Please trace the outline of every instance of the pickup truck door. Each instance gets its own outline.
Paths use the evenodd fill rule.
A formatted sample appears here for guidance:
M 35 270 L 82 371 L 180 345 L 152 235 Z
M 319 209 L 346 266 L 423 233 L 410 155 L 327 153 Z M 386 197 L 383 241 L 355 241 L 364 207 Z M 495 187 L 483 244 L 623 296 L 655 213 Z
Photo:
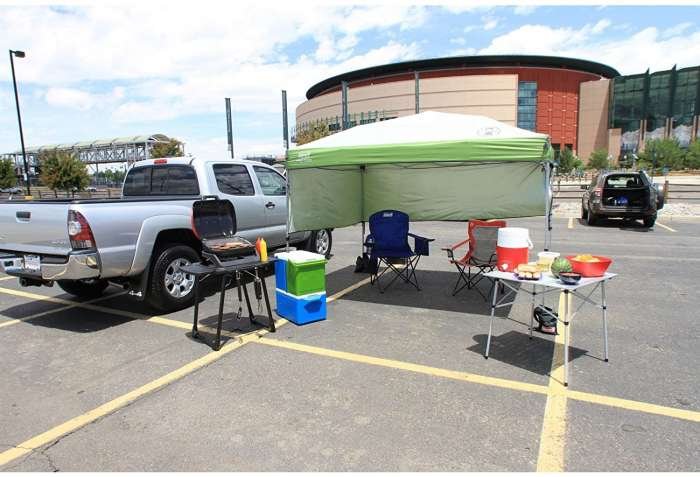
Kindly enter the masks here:
M 270 167 L 260 166 L 255 165 L 253 168 L 263 199 L 265 211 L 267 230 L 265 237 L 266 241 L 272 246 L 279 246 L 285 243 L 286 239 L 286 226 L 287 214 L 286 191 L 286 182 L 283 176 Z
M 237 234 L 252 242 L 262 236 L 267 238 L 268 234 L 265 211 L 265 198 L 257 193 L 249 169 L 244 165 L 238 164 L 215 163 L 210 165 L 215 185 L 218 191 L 218 196 L 222 199 L 230 200 L 235 208 L 237 223 Z

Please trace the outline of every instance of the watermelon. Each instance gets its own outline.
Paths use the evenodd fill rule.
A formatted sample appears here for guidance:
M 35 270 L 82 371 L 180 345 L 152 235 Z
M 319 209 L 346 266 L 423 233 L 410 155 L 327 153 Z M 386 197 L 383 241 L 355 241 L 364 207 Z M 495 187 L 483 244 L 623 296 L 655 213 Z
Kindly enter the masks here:
M 572 272 L 572 266 L 568 259 L 562 257 L 558 257 L 552 262 L 550 270 L 554 277 L 559 278 L 559 273 L 564 272 Z

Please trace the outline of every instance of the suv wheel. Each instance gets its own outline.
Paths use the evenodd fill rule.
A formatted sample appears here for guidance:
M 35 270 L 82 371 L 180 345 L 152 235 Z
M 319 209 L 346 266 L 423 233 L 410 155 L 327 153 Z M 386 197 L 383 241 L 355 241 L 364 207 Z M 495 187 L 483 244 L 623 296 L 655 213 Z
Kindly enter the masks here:
M 194 276 L 181 271 L 181 267 L 200 261 L 198 254 L 191 247 L 184 245 L 175 245 L 171 244 L 163 247 L 158 254 L 152 269 L 148 294 L 148 301 L 151 306 L 163 311 L 172 311 L 188 307 L 193 304 L 194 296 Z
M 327 258 L 330 258 L 332 246 L 332 232 L 328 229 L 321 229 L 312 233 L 307 242 L 306 249 L 311 252 L 323 255 Z
M 587 214 L 586 221 L 587 225 L 592 226 L 594 226 L 595 225 L 597 221 L 597 218 L 590 209 L 589 211 L 588 209 Z
M 650 228 L 654 226 L 657 216 L 658 215 L 654 215 L 652 216 L 644 217 L 643 222 L 644 226 L 648 228 Z
M 588 211 L 587 211 L 582 202 L 581 207 L 581 219 L 585 221 L 587 220 L 588 216 Z

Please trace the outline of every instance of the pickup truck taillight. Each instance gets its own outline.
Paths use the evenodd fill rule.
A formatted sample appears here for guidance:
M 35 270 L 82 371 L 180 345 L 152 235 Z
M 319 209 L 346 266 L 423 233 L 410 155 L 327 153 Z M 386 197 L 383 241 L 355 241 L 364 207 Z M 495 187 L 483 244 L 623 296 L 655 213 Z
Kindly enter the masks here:
M 91 249 L 95 247 L 95 242 L 93 234 L 89 225 L 86 219 L 80 212 L 70 210 L 68 214 L 68 219 L 67 224 L 70 241 L 73 249 Z

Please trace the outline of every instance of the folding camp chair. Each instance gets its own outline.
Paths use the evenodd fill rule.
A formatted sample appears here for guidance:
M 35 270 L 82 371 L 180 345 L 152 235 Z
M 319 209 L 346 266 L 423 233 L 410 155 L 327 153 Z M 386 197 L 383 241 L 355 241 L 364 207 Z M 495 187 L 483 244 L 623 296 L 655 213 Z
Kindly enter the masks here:
M 484 277 L 484 272 L 492 271 L 496 266 L 496 256 L 497 234 L 498 228 L 506 227 L 506 222 L 501 220 L 488 221 L 470 220 L 468 224 L 468 238 L 448 248 L 443 248 L 447 253 L 449 262 L 454 264 L 460 274 L 453 289 L 453 296 L 466 287 L 468 289 L 474 288 Z M 468 244 L 467 252 L 462 258 L 456 259 L 454 255 L 455 250 Z M 477 288 L 475 289 L 486 299 L 485 295 Z M 472 268 L 479 270 L 472 274 Z
M 370 233 L 367 238 L 365 245 L 368 249 L 372 266 L 371 285 L 378 283 L 380 277 L 390 270 L 395 273 L 394 278 L 383 288 L 378 284 L 381 294 L 399 278 L 420 290 L 415 271 L 421 256 L 429 254 L 429 242 L 435 240 L 409 233 L 409 218 L 407 214 L 394 210 L 382 210 L 369 217 Z M 409 247 L 408 236 L 414 237 L 414 248 Z M 387 266 L 380 272 L 380 267 L 382 263 Z M 403 267 L 396 266 L 398 261 Z

